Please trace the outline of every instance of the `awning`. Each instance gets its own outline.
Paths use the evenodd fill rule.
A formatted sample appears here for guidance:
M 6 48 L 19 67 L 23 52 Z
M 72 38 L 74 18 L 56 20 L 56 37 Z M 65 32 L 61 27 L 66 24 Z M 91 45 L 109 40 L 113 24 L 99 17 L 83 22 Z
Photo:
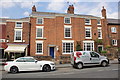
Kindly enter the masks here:
M 26 49 L 27 45 L 17 45 L 13 44 L 15 45 L 8 45 L 8 47 L 3 51 L 8 52 L 21 52 L 21 53 L 25 51 L 25 47 Z

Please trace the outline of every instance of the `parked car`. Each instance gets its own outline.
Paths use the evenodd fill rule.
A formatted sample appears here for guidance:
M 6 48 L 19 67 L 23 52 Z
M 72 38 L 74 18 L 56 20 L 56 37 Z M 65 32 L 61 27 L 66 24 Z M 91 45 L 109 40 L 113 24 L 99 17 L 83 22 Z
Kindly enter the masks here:
M 118 62 L 120 65 L 120 55 L 118 58 Z
M 17 58 L 16 60 L 10 62 L 6 62 L 4 67 L 5 71 L 11 72 L 12 73 L 16 73 L 20 71 L 30 71 L 41 70 L 45 72 L 48 72 L 52 70 L 55 70 L 55 63 L 50 61 L 38 61 L 32 57 L 19 57 L 21 58 Z
M 72 53 L 71 56 L 71 63 L 74 68 L 82 69 L 84 66 L 99 65 L 104 66 L 102 67 L 108 66 L 109 62 L 109 59 L 107 57 L 103 56 L 102 57 L 99 53 L 92 51 L 76 51 Z

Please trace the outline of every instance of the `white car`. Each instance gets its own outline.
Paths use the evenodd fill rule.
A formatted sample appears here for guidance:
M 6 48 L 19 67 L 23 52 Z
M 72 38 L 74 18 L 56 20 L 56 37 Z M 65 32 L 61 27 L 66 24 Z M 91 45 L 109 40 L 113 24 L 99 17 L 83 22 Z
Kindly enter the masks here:
M 95 65 L 99 65 L 104 66 L 102 67 L 108 66 L 109 62 L 109 59 L 107 57 L 103 56 L 102 57 L 99 53 L 92 51 L 76 51 L 72 53 L 71 56 L 71 63 L 74 68 L 82 69 L 84 66 L 90 66 Z
M 52 70 L 55 70 L 55 63 L 50 61 L 38 61 L 32 57 L 19 57 L 21 58 L 17 58 L 16 60 L 10 62 L 6 62 L 4 68 L 4 70 L 12 73 L 16 73 L 20 71 L 32 71 L 41 70 L 45 72 L 48 72 Z

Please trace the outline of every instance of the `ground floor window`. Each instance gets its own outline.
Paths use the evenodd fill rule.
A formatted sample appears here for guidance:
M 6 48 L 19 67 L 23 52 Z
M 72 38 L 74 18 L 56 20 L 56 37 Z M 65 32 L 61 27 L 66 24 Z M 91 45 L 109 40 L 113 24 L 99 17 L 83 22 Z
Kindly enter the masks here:
M 63 42 L 62 44 L 63 50 L 62 50 L 64 54 L 69 54 L 73 52 L 74 50 L 74 46 L 73 48 L 74 44 L 73 42 Z
M 94 41 L 83 41 L 84 49 L 84 51 L 93 51 L 94 49 Z
M 97 49 L 100 54 L 102 50 L 103 52 L 103 45 L 98 45 L 98 49 Z
M 41 42 L 36 42 L 36 54 L 43 54 L 43 42 L 39 41 Z

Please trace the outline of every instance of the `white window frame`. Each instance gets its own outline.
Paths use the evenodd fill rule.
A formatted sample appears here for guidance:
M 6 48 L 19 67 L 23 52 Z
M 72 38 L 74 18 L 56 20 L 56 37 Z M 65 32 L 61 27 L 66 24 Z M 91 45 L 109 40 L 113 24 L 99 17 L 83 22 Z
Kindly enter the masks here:
M 73 43 L 73 53 L 74 51 L 74 40 L 62 40 L 62 54 L 72 54 L 70 53 L 64 53 L 63 50 L 63 43 Z
M 88 18 L 85 18 L 85 25 L 91 25 L 91 19 L 87 19 L 89 20 L 89 23 L 86 23 L 86 19 Z
M 83 50 L 85 51 L 87 51 L 87 48 L 84 50 L 84 43 L 89 43 L 93 43 L 93 50 L 89 50 L 91 51 L 94 51 L 94 41 L 83 41 Z M 87 44 L 85 44 L 85 45 L 86 45 Z M 92 48 L 91 47 L 91 49 L 92 49 Z
M 64 17 L 64 23 L 67 24 L 71 24 L 71 18 L 70 17 Z M 67 23 L 65 22 L 66 18 L 69 18 L 70 19 L 70 23 Z
M 23 26 L 23 22 L 15 22 L 15 28 L 22 28 Z M 21 27 L 17 27 L 17 23 L 21 23 Z
M 37 24 L 44 24 L 44 18 L 37 18 L 36 23 Z M 38 19 L 42 19 L 42 23 L 38 23 Z
M 36 39 L 43 39 L 44 31 L 44 26 L 36 26 Z M 37 29 L 42 29 L 42 37 L 37 37 Z
M 0 42 L 5 42 L 5 39 L 0 39 Z
M 115 39 L 112 40 L 112 44 L 113 46 L 117 46 L 117 40 Z M 113 43 L 114 40 L 114 43 Z M 114 43 L 116 43 L 114 44 Z
M 22 42 L 22 29 L 14 29 L 14 42 Z M 16 31 L 21 31 L 21 40 L 15 40 L 16 38 Z
M 117 31 L 116 27 L 111 27 L 111 32 L 113 33 L 117 33 Z M 113 30 L 113 28 L 114 28 L 114 29 Z M 114 30 L 116 31 L 113 31 Z
M 100 30 L 100 34 L 101 36 L 99 38 L 99 31 L 98 34 L 98 39 L 102 39 L 102 28 L 100 27 L 98 27 L 98 30 Z
M 64 38 L 72 38 L 72 26 L 64 25 Z M 65 28 L 70 28 L 70 37 L 66 37 L 65 34 Z
M 39 55 L 43 54 L 43 41 L 36 41 L 36 55 L 38 55 L 41 54 Z M 37 45 L 38 43 L 42 44 L 42 52 L 41 53 L 37 53 Z
M 92 27 L 85 27 L 85 39 L 92 39 Z M 86 29 L 90 29 L 90 37 L 86 37 Z
M 101 25 L 101 20 L 99 18 L 97 21 L 97 25 Z M 100 21 L 100 24 L 98 24 L 98 21 Z

